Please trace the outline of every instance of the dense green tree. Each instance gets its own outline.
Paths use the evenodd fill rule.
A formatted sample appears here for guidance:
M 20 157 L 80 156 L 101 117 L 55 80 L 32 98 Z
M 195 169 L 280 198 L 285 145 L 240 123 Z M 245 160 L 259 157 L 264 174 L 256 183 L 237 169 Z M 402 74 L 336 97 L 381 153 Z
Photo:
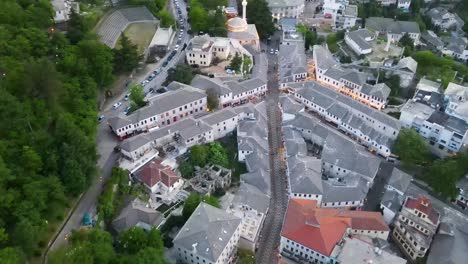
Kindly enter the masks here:
M 231 60 L 229 66 L 229 67 L 237 73 L 239 73 L 241 72 L 242 62 L 242 58 L 237 51 L 235 55 Z
M 219 100 L 218 96 L 219 96 L 215 89 L 211 88 L 206 91 L 207 95 L 207 106 L 210 111 L 216 110 L 218 108 L 219 104 Z
M 209 19 L 209 28 L 207 29 L 208 33 L 212 36 L 225 37 L 227 37 L 226 19 L 225 15 L 221 9 L 215 9 L 217 10 L 213 13 L 215 14 L 210 14 Z
M 78 43 L 79 52 L 79 56 L 83 59 L 89 76 L 93 77 L 93 78 L 99 86 L 104 87 L 112 82 L 113 78 L 113 53 L 111 49 L 105 45 L 96 40 L 86 40 Z
M 137 45 L 133 44 L 123 32 L 119 42 L 120 45 L 119 49 L 114 49 L 114 68 L 115 72 L 120 73 L 125 72 L 129 72 L 137 67 L 141 57 L 138 53 L 138 49 Z
M 249 24 L 255 24 L 259 35 L 261 39 L 265 39 L 271 35 L 275 32 L 275 27 L 272 19 L 272 15 L 266 0 L 248 0 L 247 10 L 247 18 Z
M 179 165 L 178 169 L 181 174 L 183 178 L 188 179 L 192 178 L 193 176 L 194 171 L 194 167 L 190 162 L 186 161 L 187 162 L 183 162 Z
M 445 197 L 450 198 L 454 198 L 457 196 L 458 192 L 456 185 L 466 174 L 468 170 L 468 153 L 460 153 L 455 156 L 447 158 L 442 160 L 438 160 L 432 164 L 426 172 L 424 176 L 427 181 L 434 191 L 441 194 Z
M 129 98 L 131 99 L 132 112 L 139 108 L 144 106 L 146 105 L 146 101 L 144 100 L 145 96 L 143 91 L 143 87 L 140 85 L 133 85 L 129 88 L 130 94 Z
M 68 22 L 67 35 L 68 38 L 72 44 L 76 44 L 80 41 L 83 40 L 88 30 L 87 26 L 86 25 L 84 17 L 79 15 L 73 8 L 70 14 L 70 18 Z
M 222 145 L 218 142 L 213 142 L 208 145 L 209 147 L 208 157 L 209 163 L 219 165 L 223 167 L 227 167 L 229 166 L 229 162 L 228 155 L 226 151 Z
M 205 146 L 200 145 L 196 145 L 190 149 L 190 160 L 192 164 L 196 166 L 203 167 L 207 164 L 208 160 L 208 153 L 209 149 Z
M 410 34 L 404 34 L 400 40 L 399 42 L 401 46 L 403 46 L 405 50 L 404 49 L 404 54 L 405 56 L 409 56 L 413 53 L 414 47 L 414 43 L 413 39 L 408 35 Z
M 208 14 L 207 12 L 197 0 L 190 0 L 190 7 L 189 18 L 192 31 L 197 32 L 202 31 L 206 32 L 208 28 Z
M 400 76 L 395 74 L 395 75 L 390 76 L 390 77 L 385 83 L 388 85 L 391 90 L 391 95 L 394 96 L 399 96 L 400 88 Z
M 335 53 L 339 50 L 339 47 L 337 43 L 337 38 L 335 34 L 331 33 L 327 35 L 326 42 L 330 51 L 330 52 Z
M 40 254 L 49 237 L 50 229 L 49 224 L 63 219 L 67 200 L 85 190 L 95 174 L 97 156 L 95 146 L 97 119 L 97 81 L 101 87 L 108 84 L 113 80 L 112 72 L 113 64 L 112 51 L 90 34 L 83 17 L 75 13 L 69 24 L 68 38 L 61 32 L 53 27 L 53 11 L 50 1 L 44 0 L 0 1 L 0 94 L 0 174 L 0 252 L 3 262 L 11 257 L 12 261 Z M 12 247 L 19 253 L 13 254 Z
M 307 50 L 311 48 L 313 45 L 317 44 L 317 36 L 316 32 L 312 31 L 308 28 L 305 26 L 301 25 L 297 27 L 298 32 L 302 33 L 302 34 L 304 38 L 305 49 Z
M 187 198 L 184 203 L 182 214 L 185 219 L 188 219 L 192 214 L 201 202 L 204 202 L 218 208 L 220 207 L 219 202 L 219 201 L 216 197 L 212 196 L 203 196 L 203 197 L 196 193 L 191 193 Z
M 8 247 L 6 248 L 0 249 L 0 260 L 2 260 L 2 263 L 7 264 L 21 264 L 25 263 L 25 261 L 24 257 L 20 251 L 14 248 Z
M 393 152 L 400 157 L 402 162 L 408 165 L 423 164 L 427 163 L 430 159 L 430 153 L 428 145 L 424 138 L 417 133 L 414 129 L 403 128 L 400 131 L 396 141 L 393 147 Z
M 168 10 L 164 9 L 159 11 L 157 16 L 160 20 L 160 26 L 163 27 L 168 27 L 175 24 L 175 22 L 171 14 Z
M 118 251 L 123 253 L 126 254 L 131 254 L 131 255 L 135 254 L 141 249 L 145 247 L 146 247 L 146 243 L 148 242 L 148 234 L 141 228 L 137 227 L 133 227 L 125 231 L 119 235 L 118 242 Z
M 177 68 L 172 68 L 168 70 L 168 74 L 167 81 L 169 83 L 173 81 L 181 82 L 182 83 L 186 84 L 190 84 L 192 80 L 194 77 L 194 75 L 190 66 L 188 65 L 183 64 L 179 64 L 175 67 Z
M 168 262 L 163 258 L 163 254 L 159 250 L 152 247 L 146 247 L 141 250 L 136 254 L 134 258 L 134 262 L 132 261 L 129 263 L 148 264 L 156 264 L 154 263 L 163 264 L 167 264 Z

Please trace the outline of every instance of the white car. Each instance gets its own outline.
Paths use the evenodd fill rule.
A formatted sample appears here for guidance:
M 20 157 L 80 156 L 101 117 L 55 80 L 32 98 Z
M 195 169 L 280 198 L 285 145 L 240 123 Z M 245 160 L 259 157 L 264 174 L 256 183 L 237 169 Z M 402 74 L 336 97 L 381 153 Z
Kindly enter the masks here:
M 176 45 L 174 49 L 176 51 L 180 50 L 179 49 L 179 45 Z
M 274 53 L 274 49 L 270 49 L 270 54 L 273 55 Z
M 113 109 L 118 109 L 122 104 L 122 102 L 118 101 L 120 102 L 118 102 L 113 105 Z
M 279 52 L 279 50 L 277 48 L 275 51 L 276 56 Z
M 130 93 L 128 93 L 124 96 L 124 100 L 127 101 L 129 100 Z

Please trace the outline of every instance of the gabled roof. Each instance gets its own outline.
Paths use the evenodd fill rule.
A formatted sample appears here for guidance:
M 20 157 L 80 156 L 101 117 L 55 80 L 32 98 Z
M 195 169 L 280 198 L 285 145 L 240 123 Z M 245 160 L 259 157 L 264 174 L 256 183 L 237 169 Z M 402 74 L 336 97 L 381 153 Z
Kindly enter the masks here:
M 388 181 L 387 185 L 388 185 L 398 190 L 403 193 L 405 193 L 412 180 L 412 177 L 406 173 L 394 167 L 392 171 L 392 173 L 389 180 Z
M 432 203 L 430 199 L 428 197 L 424 196 L 420 196 L 416 199 L 412 198 L 413 197 L 408 197 L 406 203 L 405 202 L 405 207 L 411 209 L 415 209 L 427 215 L 427 216 L 431 222 L 435 225 L 437 225 L 439 221 L 439 213 L 432 207 Z
M 122 209 L 119 215 L 112 221 L 112 225 L 115 230 L 120 233 L 125 230 L 136 226 L 141 227 L 145 229 L 150 229 L 159 225 L 164 221 L 164 216 L 159 212 L 151 208 L 146 207 L 146 203 L 138 199 L 130 200 L 127 205 Z
M 269 207 L 270 200 L 269 196 L 261 191 L 256 187 L 247 183 L 242 182 L 238 190 L 233 194 L 235 195 L 233 199 L 232 204 L 247 205 L 254 209 L 258 212 L 266 213 Z
M 161 164 L 162 160 L 154 159 L 146 164 L 135 173 L 135 175 L 140 182 L 142 182 L 151 188 L 152 187 L 160 182 L 164 184 L 164 185 L 169 188 L 181 178 L 175 174 L 169 167 Z
M 366 40 L 366 38 L 369 38 L 375 36 L 369 30 L 365 29 L 358 29 L 360 30 L 353 31 L 346 33 L 349 38 L 354 42 L 363 50 L 367 49 L 371 49 L 372 47 Z
M 385 223 L 381 214 L 377 212 L 349 211 L 325 208 L 318 208 L 316 200 L 294 199 L 290 199 L 287 210 L 281 234 L 284 237 L 322 254 L 326 256 L 330 256 L 335 246 L 341 239 L 348 228 L 363 230 L 389 231 L 388 227 Z
M 192 81 L 190 85 L 196 88 L 203 89 L 201 90 L 207 91 L 211 89 L 214 89 L 218 95 L 224 95 L 230 93 L 231 91 L 220 79 L 216 78 L 211 78 L 203 75 L 199 75 L 197 74 Z
M 241 219 L 222 210 L 205 203 L 201 202 L 181 229 L 173 241 L 174 245 L 178 246 L 205 258 L 210 261 L 217 262 L 222 252 L 230 240 L 241 223 Z
M 134 124 L 130 121 L 130 120 L 126 118 L 122 118 L 118 116 L 115 116 L 108 119 L 108 123 L 112 128 L 112 129 L 116 130 L 123 127 Z
M 334 58 L 330 51 L 326 48 L 320 45 L 314 45 L 313 48 L 313 55 L 316 62 L 316 67 L 325 70 L 330 68 L 338 63 Z
M 365 24 L 366 29 L 373 31 L 386 32 L 395 34 L 410 33 L 420 33 L 419 25 L 415 22 L 409 21 L 396 21 L 390 18 L 376 17 L 370 17 L 366 19 L 366 26 Z

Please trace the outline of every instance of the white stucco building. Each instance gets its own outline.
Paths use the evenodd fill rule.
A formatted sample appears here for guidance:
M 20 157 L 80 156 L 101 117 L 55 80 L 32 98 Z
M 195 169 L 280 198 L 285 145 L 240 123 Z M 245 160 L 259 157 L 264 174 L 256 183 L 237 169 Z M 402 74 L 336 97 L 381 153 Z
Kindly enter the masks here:
M 170 91 L 164 94 L 160 95 L 149 101 L 149 105 L 139 109 L 128 116 L 122 117 L 117 116 L 109 119 L 108 124 L 113 132 L 121 139 L 124 139 L 138 132 L 146 132 L 154 128 L 165 126 L 178 121 L 187 117 L 192 116 L 198 113 L 202 113 L 206 111 L 207 99 L 206 93 L 199 89 L 186 85 L 180 84 L 182 88 L 174 91 Z
M 240 56 L 247 55 L 252 61 L 252 56 L 237 40 L 233 39 L 217 37 L 211 37 L 206 34 L 201 36 L 194 36 L 190 41 L 186 49 L 186 60 L 189 65 L 196 65 L 204 67 L 207 67 L 211 65 L 212 61 L 216 58 L 221 61 L 226 60 L 230 57 L 232 58 L 236 53 Z
M 267 0 L 268 5 L 270 10 L 272 14 L 273 19 L 279 20 L 284 17 L 289 18 L 297 18 L 303 13 L 305 1 L 303 0 Z
M 385 83 L 379 83 L 372 85 L 368 83 L 369 80 L 373 80 L 374 76 L 354 70 L 341 67 L 340 63 L 336 60 L 327 48 L 316 44 L 313 49 L 313 55 L 315 70 L 316 80 L 320 83 L 343 94 L 345 94 L 355 100 L 380 110 L 386 106 L 387 100 L 391 90 Z M 359 35 L 368 36 L 367 31 L 364 31 L 357 33 Z M 354 43 L 348 33 L 349 42 L 352 44 Z M 361 47 L 367 49 L 366 45 Z
M 198 264 L 219 264 L 232 263 L 236 257 L 238 244 L 241 232 L 241 219 L 220 209 L 214 207 L 203 202 L 201 202 L 181 229 L 173 241 L 177 259 L 180 263 L 189 264 L 195 263 Z

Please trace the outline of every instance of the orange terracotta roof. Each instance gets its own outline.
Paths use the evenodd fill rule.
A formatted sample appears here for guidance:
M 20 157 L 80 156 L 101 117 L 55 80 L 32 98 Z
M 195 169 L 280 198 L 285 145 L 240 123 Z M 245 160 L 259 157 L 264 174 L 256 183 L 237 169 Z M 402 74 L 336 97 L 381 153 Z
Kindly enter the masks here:
M 161 182 L 168 187 L 172 186 L 175 183 L 181 178 L 175 174 L 169 167 L 161 164 L 162 160 L 154 159 L 145 165 L 136 173 L 136 177 L 142 182 L 146 184 L 147 186 L 152 187 L 158 183 Z
M 424 196 L 420 196 L 416 199 L 409 197 L 408 198 L 405 205 L 406 207 L 411 209 L 415 209 L 427 215 L 427 216 L 433 223 L 433 224 L 437 225 L 439 218 L 439 214 L 432 206 L 431 200 L 428 197 Z
M 329 257 L 335 246 L 342 238 L 348 228 L 363 230 L 368 230 L 389 231 L 388 227 L 385 223 L 381 214 L 377 212 L 349 211 L 327 208 L 317 208 L 317 201 L 302 199 L 290 199 L 282 231 L 282 236 L 293 241 Z

